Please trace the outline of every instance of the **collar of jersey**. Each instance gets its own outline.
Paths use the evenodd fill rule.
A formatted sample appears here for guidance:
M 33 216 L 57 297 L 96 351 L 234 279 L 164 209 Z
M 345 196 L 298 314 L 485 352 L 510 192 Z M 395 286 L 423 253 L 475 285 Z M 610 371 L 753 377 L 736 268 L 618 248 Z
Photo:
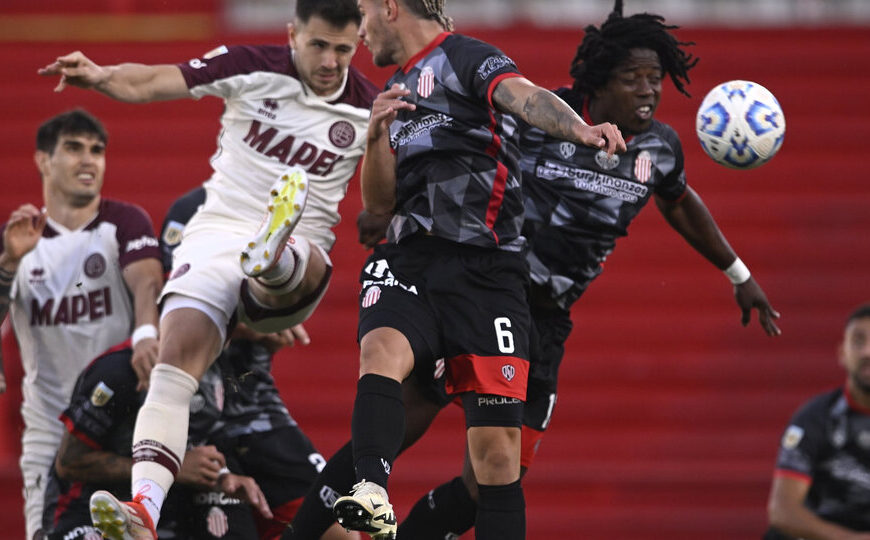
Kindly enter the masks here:
M 448 37 L 454 33 L 446 31 L 440 34 L 421 50 L 410 58 L 401 68 L 403 73 L 407 74 L 408 72 L 413 66 L 437 47 Z

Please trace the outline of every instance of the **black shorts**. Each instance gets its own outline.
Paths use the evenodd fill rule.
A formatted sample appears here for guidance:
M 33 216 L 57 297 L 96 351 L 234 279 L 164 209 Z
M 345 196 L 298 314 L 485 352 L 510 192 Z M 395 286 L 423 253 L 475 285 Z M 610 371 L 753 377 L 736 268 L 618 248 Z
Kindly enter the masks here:
M 530 318 L 527 301 L 528 267 L 522 254 L 463 245 L 430 236 L 415 236 L 396 244 L 379 244 L 365 263 L 361 276 L 359 338 L 377 328 L 388 327 L 396 329 L 408 339 L 415 356 L 415 369 L 420 380 L 432 380 L 436 374 L 434 361 L 444 358 L 446 371 L 446 389 L 449 394 L 472 392 L 525 399 L 528 371 Z
M 531 309 L 533 325 L 530 370 L 523 424 L 539 431 L 544 431 L 548 427 L 551 415 L 556 402 L 559 369 L 565 350 L 565 343 L 573 327 L 569 311 L 557 307 L 551 308 L 543 308 L 532 306 Z

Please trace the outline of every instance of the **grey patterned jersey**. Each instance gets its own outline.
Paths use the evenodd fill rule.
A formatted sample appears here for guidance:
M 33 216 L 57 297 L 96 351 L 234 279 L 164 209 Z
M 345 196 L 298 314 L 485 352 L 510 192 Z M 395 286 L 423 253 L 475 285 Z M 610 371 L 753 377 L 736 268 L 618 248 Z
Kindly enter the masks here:
M 508 77 L 521 76 L 512 60 L 491 45 L 462 35 L 444 32 L 400 69 L 387 82 L 386 88 L 400 83 L 412 92 L 404 99 L 415 104 L 417 110 L 400 112 L 390 129 L 391 145 L 397 161 L 397 198 L 396 213 L 387 236 L 389 241 L 394 242 L 422 230 L 454 242 L 518 252 L 525 244 L 520 234 L 522 222 L 522 197 L 519 177 L 516 123 L 514 119 L 497 111 L 492 105 L 492 93 L 499 82 Z
M 681 144 L 675 130 L 655 120 L 648 130 L 627 139 L 627 152 L 608 158 L 604 151 L 555 139 L 525 124 L 520 127 L 521 166 L 526 210 L 523 232 L 530 242 L 529 260 L 532 281 L 547 288 L 556 303 L 567 310 L 601 272 L 603 262 L 613 249 L 617 238 L 627 235 L 627 227 L 654 193 L 668 200 L 676 200 L 686 192 L 686 182 Z M 583 97 L 569 89 L 560 89 L 555 92 L 584 117 Z

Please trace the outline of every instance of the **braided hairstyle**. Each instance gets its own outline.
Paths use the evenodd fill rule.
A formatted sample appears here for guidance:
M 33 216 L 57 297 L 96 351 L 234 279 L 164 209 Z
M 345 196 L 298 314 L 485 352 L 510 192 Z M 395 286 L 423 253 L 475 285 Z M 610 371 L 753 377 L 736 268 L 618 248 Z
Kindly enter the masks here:
M 648 13 L 641 13 L 627 17 L 623 17 L 623 0 L 616 0 L 614 9 L 599 29 L 592 25 L 585 27 L 585 35 L 571 64 L 570 75 L 574 79 L 573 90 L 589 96 L 607 83 L 613 69 L 630 56 L 630 48 L 644 48 L 654 50 L 658 55 L 664 73 L 669 75 L 678 91 L 686 96 L 690 95 L 684 86 L 690 82 L 687 72 L 697 64 L 698 58 L 686 53 L 681 47 L 694 45 L 694 42 L 681 42 L 670 32 L 679 26 L 666 25 L 662 16 Z
M 454 31 L 454 21 L 444 13 L 444 9 L 446 0 L 403 0 L 404 4 L 414 13 L 419 17 L 436 21 L 447 31 Z

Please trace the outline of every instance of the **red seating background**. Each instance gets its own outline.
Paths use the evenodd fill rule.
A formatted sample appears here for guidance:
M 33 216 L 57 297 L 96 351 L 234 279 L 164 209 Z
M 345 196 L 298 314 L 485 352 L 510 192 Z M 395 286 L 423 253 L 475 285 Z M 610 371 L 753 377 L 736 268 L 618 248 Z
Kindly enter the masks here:
M 682 133 L 690 183 L 702 196 L 732 243 L 783 315 L 781 338 L 767 339 L 755 322 L 743 329 L 726 279 L 674 234 L 652 208 L 643 212 L 607 263 L 607 270 L 574 310 L 575 326 L 564 364 L 559 405 L 536 464 L 525 480 L 530 538 L 642 539 L 757 538 L 764 527 L 766 496 L 778 438 L 794 407 L 811 395 L 840 383 L 843 377 L 836 363 L 836 347 L 847 312 L 870 297 L 870 176 L 863 155 L 870 128 L 866 99 L 870 83 L 870 29 L 861 27 L 736 30 L 688 27 L 678 35 L 699 42 L 693 50 L 702 60 L 692 74 L 692 99 L 682 97 L 668 83 L 658 116 Z M 41 120 L 74 106 L 83 106 L 104 120 L 111 134 L 105 195 L 138 202 L 159 222 L 171 199 L 207 178 L 222 104 L 215 100 L 128 106 L 74 88 L 54 95 L 54 81 L 38 78 L 36 68 L 79 46 L 97 62 L 138 61 L 148 63 L 182 61 L 212 48 L 217 41 L 149 44 L 2 43 L 0 154 L 5 171 L 0 180 L 0 215 L 4 219 L 20 202 L 40 203 L 39 179 L 32 160 L 34 131 Z M 274 369 L 289 409 L 326 455 L 346 441 L 357 369 L 355 335 L 357 272 L 366 252 L 355 243 L 354 217 L 360 206 L 358 185 L 352 184 L 342 207 L 345 217 L 334 252 L 335 278 L 322 306 L 307 325 L 314 343 L 280 354 Z M 694 113 L 707 90 L 716 83 L 738 78 L 758 81 L 777 94 L 789 124 L 784 146 L 774 161 L 755 171 L 730 171 L 715 164 L 702 153 L 693 132 Z M 391 491 L 401 518 L 418 495 L 459 472 L 464 437 L 459 410 L 448 410 L 423 441 L 397 462 Z M 501 46 L 531 79 L 545 86 L 563 85 L 581 31 L 519 25 L 497 30 L 460 29 Z M 6 356 L 12 389 L 0 397 L 0 537 L 23 538 L 17 454 L 20 425 L 18 411 L 20 367 Z M 354 62 L 381 85 L 390 71 L 374 69 L 364 48 Z M 277 35 L 233 37 L 230 42 L 284 41 Z

